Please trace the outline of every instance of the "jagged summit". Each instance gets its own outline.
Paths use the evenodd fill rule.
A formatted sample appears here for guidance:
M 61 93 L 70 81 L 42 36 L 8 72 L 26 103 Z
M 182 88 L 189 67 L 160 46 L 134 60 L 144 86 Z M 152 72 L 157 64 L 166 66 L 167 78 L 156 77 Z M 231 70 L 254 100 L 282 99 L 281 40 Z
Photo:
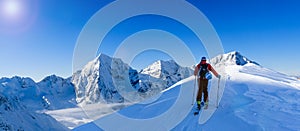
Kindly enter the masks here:
M 216 65 L 217 64 L 234 65 L 239 65 L 243 66 L 249 63 L 252 63 L 256 65 L 260 65 L 256 62 L 251 60 L 244 56 L 239 52 L 237 51 L 232 51 L 234 52 L 230 52 L 226 54 L 220 55 L 210 60 L 211 63 Z
M 105 54 L 101 53 L 92 61 L 96 62 L 94 61 L 106 62 L 111 63 L 111 62 L 113 59 L 113 58 L 109 56 Z M 116 59 L 118 58 L 114 58 L 115 59 Z
M 63 79 L 67 80 L 72 79 L 70 77 L 65 79 L 65 78 L 58 76 L 54 74 L 53 74 L 51 75 L 50 75 L 46 77 L 39 82 L 38 83 L 44 82 L 47 81 L 53 81 L 54 82 L 58 80 L 63 80 Z
M 142 70 L 141 71 L 142 74 L 148 74 L 152 76 L 153 77 L 158 78 L 162 77 L 162 72 L 167 72 L 169 73 L 172 68 L 175 69 L 173 68 L 177 68 L 180 66 L 172 60 L 167 61 L 159 60 L 155 62 L 144 69 Z
M 160 60 L 158 60 L 146 68 L 141 71 L 141 74 L 147 74 L 151 76 L 156 78 L 161 79 L 167 82 L 167 86 L 170 86 L 183 79 L 188 77 L 192 75 L 193 70 L 187 67 L 182 67 L 179 65 L 173 60 L 166 61 Z

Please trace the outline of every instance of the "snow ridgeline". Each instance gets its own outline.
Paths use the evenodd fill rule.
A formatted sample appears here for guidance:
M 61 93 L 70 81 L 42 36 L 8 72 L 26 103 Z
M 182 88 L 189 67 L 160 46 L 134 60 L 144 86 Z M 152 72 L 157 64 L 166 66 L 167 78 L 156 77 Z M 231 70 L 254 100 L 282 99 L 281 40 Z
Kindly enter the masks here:
M 238 57 L 238 55 L 243 56 L 236 51 L 213 58 L 211 61 L 217 69 L 220 65 L 224 65 L 226 70 L 224 71 L 228 76 L 225 89 L 219 107 L 213 116 L 205 123 L 201 125 L 198 122 L 200 115 L 194 117 L 192 109 L 179 123 L 170 123 L 176 116 L 181 115 L 183 110 L 192 107 L 183 105 L 176 107 L 171 106 L 178 101 L 178 95 L 181 89 L 183 83 L 192 86 L 194 83 L 193 79 L 189 78 L 179 82 L 177 85 L 164 91 L 156 100 L 148 103 L 141 103 L 130 106 L 110 115 L 105 116 L 90 123 L 75 128 L 74 131 L 80 131 L 85 130 L 96 131 L 109 129 L 116 130 L 191 130 L 195 131 L 202 130 L 245 130 L 249 131 L 256 130 L 300 130 L 299 121 L 300 123 L 300 104 L 297 98 L 300 98 L 300 81 L 295 78 L 263 67 L 252 61 L 247 60 L 246 57 Z M 167 111 L 174 108 L 178 109 L 177 113 L 171 114 L 163 119 L 162 121 L 158 121 L 149 125 L 148 122 L 161 116 Z M 184 102 L 189 104 L 191 99 Z M 209 90 L 215 87 L 209 86 Z M 119 118 L 120 114 L 124 117 Z M 118 123 L 118 126 L 117 126 L 113 123 Z M 117 120 L 122 120 L 121 122 Z M 208 84 L 212 85 L 213 83 Z M 208 96 L 212 97 L 216 96 Z

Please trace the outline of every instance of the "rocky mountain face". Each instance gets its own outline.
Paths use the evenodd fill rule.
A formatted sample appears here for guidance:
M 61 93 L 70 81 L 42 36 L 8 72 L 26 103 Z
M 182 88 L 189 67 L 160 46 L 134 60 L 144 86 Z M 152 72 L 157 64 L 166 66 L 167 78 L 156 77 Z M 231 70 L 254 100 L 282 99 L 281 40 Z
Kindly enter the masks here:
M 78 103 L 88 104 L 93 103 L 120 103 L 126 101 L 120 92 L 124 92 L 123 94 L 127 95 L 133 92 L 139 92 L 140 95 L 147 96 L 152 95 L 159 92 L 164 89 L 189 76 L 192 75 L 192 69 L 181 67 L 173 61 L 158 61 L 154 63 L 145 69 L 140 72 L 138 72 L 125 63 L 120 59 L 116 58 L 112 58 L 106 55 L 102 54 L 95 59 L 87 64 L 82 70 L 75 73 L 72 78 L 72 83 L 74 83 L 76 91 L 76 99 Z

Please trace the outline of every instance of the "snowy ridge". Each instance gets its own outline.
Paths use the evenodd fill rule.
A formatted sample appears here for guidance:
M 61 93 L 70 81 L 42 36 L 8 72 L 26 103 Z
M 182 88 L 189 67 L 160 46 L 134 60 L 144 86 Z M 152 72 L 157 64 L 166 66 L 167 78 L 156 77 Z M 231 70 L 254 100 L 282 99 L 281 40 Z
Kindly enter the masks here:
M 60 77 L 53 75 L 47 77 L 41 81 L 37 83 L 36 83 L 30 78 L 23 78 L 15 76 L 16 77 L 10 78 L 1 78 L 0 81 L 0 91 L 4 96 L 9 97 L 15 97 L 25 103 L 26 103 L 27 107 L 29 107 L 35 110 L 50 109 L 60 109 L 70 107 L 74 107 L 75 103 L 76 104 L 75 100 L 75 96 L 74 94 L 75 92 L 73 84 L 70 82 L 70 78 L 68 79 L 64 79 Z
M 193 70 L 187 67 L 183 67 L 179 66 L 174 60 L 166 61 L 159 60 L 141 71 L 141 74 L 147 74 L 151 76 L 162 80 L 167 82 L 167 87 L 169 87 L 181 80 L 190 76 L 193 74 Z
M 38 88 L 39 86 L 39 90 L 40 96 L 42 96 L 44 103 L 44 107 L 49 110 L 55 110 L 59 109 L 70 108 L 76 106 L 77 104 L 75 100 L 75 91 L 74 86 L 71 82 L 71 78 L 64 79 L 55 75 L 52 75 L 45 78 L 41 81 L 37 83 Z
M 210 62 L 213 65 L 219 66 L 224 65 L 238 65 L 242 66 L 248 64 L 248 63 L 252 63 L 256 65 L 260 65 L 259 64 L 255 62 L 250 60 L 244 56 L 240 53 L 236 51 L 235 51 L 222 55 L 220 55 L 211 59 Z

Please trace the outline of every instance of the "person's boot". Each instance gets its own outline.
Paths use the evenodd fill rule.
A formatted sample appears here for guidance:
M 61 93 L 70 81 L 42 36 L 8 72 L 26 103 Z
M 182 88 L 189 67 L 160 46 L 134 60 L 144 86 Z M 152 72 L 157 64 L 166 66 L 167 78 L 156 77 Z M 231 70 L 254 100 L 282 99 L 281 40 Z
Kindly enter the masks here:
M 197 101 L 197 109 L 200 110 L 201 108 L 201 101 Z
M 208 101 L 209 100 L 207 100 L 204 105 L 204 109 L 207 109 L 208 107 L 208 103 L 209 105 Z

